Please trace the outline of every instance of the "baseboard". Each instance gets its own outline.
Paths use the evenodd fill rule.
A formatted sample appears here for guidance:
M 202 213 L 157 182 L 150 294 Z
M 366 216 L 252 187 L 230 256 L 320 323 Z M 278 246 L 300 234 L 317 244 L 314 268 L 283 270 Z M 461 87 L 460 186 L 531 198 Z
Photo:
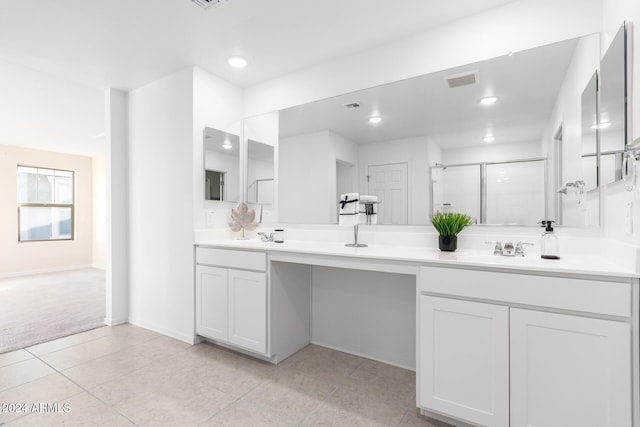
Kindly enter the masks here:
M 114 319 L 115 318 L 105 317 L 104 321 L 105 325 L 110 326 L 116 326 L 122 324 L 124 324 L 128 322 L 128 319 L 126 318 Z
M 184 334 L 180 332 L 155 325 L 151 323 L 130 317 L 127 322 L 135 326 L 141 327 L 175 339 L 192 345 L 199 343 L 199 338 L 195 335 L 190 335 Z
M 392 361 L 380 359 L 380 358 L 373 357 L 370 355 L 364 354 L 350 350 L 312 340 L 311 343 L 312 344 L 323 347 L 349 354 L 360 357 L 379 362 L 389 365 L 416 372 L 416 366 L 407 366 L 403 364 Z
M 275 364 L 277 364 L 280 362 L 277 358 L 273 356 L 271 357 L 254 352 L 232 344 L 218 341 L 199 336 L 196 337 L 202 342 L 206 341 L 224 348 L 238 352 L 242 354 L 268 362 Z
M 4 273 L 0 273 L 0 279 L 18 277 L 34 275 L 52 273 L 68 271 L 77 270 L 83 269 L 94 268 L 90 263 L 85 265 L 79 265 L 60 267 L 41 269 L 37 269 L 25 271 Z

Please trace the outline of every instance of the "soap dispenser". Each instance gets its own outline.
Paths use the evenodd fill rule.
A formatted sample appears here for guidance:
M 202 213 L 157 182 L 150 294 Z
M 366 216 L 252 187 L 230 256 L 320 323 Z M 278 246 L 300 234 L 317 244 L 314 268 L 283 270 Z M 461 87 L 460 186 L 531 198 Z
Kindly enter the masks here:
M 541 258 L 546 259 L 560 259 L 559 254 L 559 248 L 557 236 L 553 233 L 553 229 L 552 225 L 554 221 L 548 220 L 544 220 L 539 223 L 546 228 L 541 237 Z

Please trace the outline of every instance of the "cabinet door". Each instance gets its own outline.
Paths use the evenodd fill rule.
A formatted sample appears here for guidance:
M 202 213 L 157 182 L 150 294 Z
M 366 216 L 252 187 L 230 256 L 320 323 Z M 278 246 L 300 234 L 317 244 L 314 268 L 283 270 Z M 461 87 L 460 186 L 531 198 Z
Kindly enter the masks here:
M 620 427 L 631 426 L 631 374 L 630 327 L 628 323 L 517 309 L 511 309 L 511 426 L 573 427 Z
M 425 409 L 443 413 L 473 423 L 485 426 L 509 426 L 509 307 L 428 296 L 420 296 L 420 336 L 419 349 L 420 366 L 418 374 L 419 386 L 419 405 Z
M 227 341 L 228 337 L 227 333 L 228 329 L 228 312 L 227 308 L 228 294 L 228 269 L 197 265 L 196 268 L 196 334 L 209 338 Z
M 267 297 L 266 274 L 239 270 L 229 270 L 229 342 L 260 353 L 266 353 L 267 319 L 266 311 L 267 307 Z

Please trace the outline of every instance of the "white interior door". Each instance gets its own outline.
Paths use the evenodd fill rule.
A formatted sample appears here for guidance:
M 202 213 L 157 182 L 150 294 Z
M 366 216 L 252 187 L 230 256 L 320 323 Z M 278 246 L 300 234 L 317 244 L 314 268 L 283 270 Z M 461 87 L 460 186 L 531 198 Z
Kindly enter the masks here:
M 377 196 L 380 203 L 378 206 L 377 220 L 378 224 L 408 224 L 408 192 L 407 163 L 395 163 L 397 164 L 371 165 L 368 168 L 368 190 L 369 194 Z

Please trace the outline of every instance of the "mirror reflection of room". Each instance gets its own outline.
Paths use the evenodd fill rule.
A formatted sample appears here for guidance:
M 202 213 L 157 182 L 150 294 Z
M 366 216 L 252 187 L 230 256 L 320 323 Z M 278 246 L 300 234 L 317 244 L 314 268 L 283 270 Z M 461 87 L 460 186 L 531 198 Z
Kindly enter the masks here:
M 337 223 L 337 197 L 348 192 L 377 195 L 380 202 L 377 224 L 428 224 L 434 211 L 448 210 L 470 214 L 478 224 L 534 225 L 542 218 L 552 218 L 565 225 L 580 226 L 599 226 L 599 198 L 595 169 L 585 170 L 581 134 L 581 95 L 600 63 L 600 36 L 596 34 L 499 57 L 279 111 L 279 220 L 284 223 Z M 556 193 L 556 184 L 582 181 L 593 185 L 581 201 Z
M 235 202 L 239 200 L 239 180 L 240 168 L 239 145 L 239 136 L 211 128 L 205 128 L 204 135 L 204 147 L 205 153 L 204 157 L 205 179 L 205 200 L 224 201 Z
M 599 131 L 600 145 L 600 169 L 601 183 L 605 185 L 622 179 L 622 160 L 627 137 L 626 132 L 626 80 L 625 76 L 626 70 L 625 27 L 621 26 L 602 59 L 600 67 L 599 92 L 599 123 L 594 123 Z
M 268 204 L 273 203 L 274 197 L 274 147 L 248 138 L 247 151 L 247 203 Z

